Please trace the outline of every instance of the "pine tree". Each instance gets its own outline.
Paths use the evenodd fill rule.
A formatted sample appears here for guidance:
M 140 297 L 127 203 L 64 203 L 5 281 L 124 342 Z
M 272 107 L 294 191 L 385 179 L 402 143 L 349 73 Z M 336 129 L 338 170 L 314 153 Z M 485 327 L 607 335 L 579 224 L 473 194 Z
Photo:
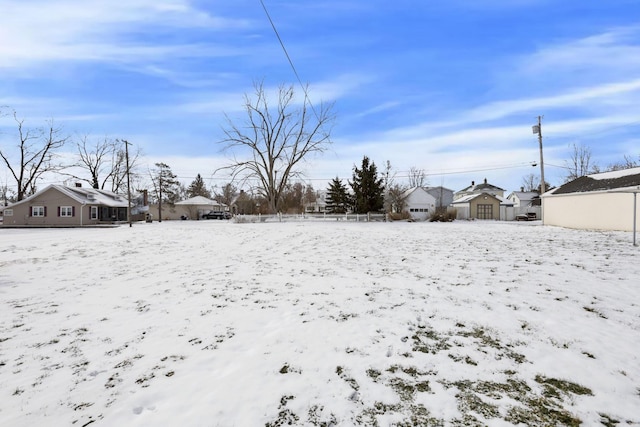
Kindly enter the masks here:
M 207 197 L 205 198 L 211 199 L 211 192 L 207 189 L 205 184 L 200 174 L 197 174 L 195 180 L 191 183 L 187 189 L 187 197 L 191 198 L 198 196 Z
M 331 182 L 327 191 L 326 204 L 326 210 L 330 213 L 345 213 L 350 205 L 350 198 L 346 187 L 339 178 L 335 177 Z
M 155 163 L 156 169 L 153 171 L 152 180 L 154 186 L 154 190 L 156 198 L 159 202 L 173 204 L 178 201 L 180 194 L 179 183 L 176 178 L 176 176 L 168 165 L 164 163 Z
M 361 169 L 354 166 L 353 175 L 353 181 L 349 182 L 354 194 L 354 208 L 356 213 L 361 213 L 376 212 L 382 210 L 384 205 L 384 182 L 383 178 L 379 177 L 375 163 L 371 162 L 367 156 L 364 156 Z

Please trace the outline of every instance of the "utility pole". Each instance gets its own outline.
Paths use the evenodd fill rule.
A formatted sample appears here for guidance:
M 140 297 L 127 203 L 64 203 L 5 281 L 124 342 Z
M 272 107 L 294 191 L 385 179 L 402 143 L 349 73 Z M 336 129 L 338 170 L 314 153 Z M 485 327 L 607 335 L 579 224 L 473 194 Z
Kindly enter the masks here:
M 130 177 L 130 173 L 129 156 L 128 147 L 129 143 L 127 140 L 123 140 L 125 145 L 126 163 L 127 182 L 128 204 L 127 216 L 129 225 L 129 227 L 132 227 L 131 210 L 131 196 Z
M 542 135 L 541 126 L 541 121 L 543 116 L 537 116 L 538 124 L 532 127 L 534 134 L 538 134 L 539 145 L 540 155 L 541 180 L 540 189 L 540 194 L 542 194 L 546 191 L 545 184 L 544 170 L 543 153 Z
M 162 169 L 159 173 L 158 179 L 159 185 L 158 183 L 159 191 L 159 198 L 158 203 L 159 217 L 158 222 L 162 222 Z

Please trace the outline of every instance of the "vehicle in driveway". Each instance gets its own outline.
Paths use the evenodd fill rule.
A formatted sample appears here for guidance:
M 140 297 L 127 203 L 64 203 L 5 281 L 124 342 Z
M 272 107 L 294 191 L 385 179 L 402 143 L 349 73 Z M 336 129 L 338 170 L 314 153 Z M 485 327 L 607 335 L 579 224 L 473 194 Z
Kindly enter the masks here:
M 221 220 L 226 219 L 230 219 L 232 215 L 228 212 L 222 211 L 210 211 L 202 215 L 203 220 L 204 219 L 217 219 Z
M 529 213 L 520 214 L 516 216 L 516 220 L 519 221 L 532 221 L 537 219 L 537 216 L 535 212 L 527 212 Z

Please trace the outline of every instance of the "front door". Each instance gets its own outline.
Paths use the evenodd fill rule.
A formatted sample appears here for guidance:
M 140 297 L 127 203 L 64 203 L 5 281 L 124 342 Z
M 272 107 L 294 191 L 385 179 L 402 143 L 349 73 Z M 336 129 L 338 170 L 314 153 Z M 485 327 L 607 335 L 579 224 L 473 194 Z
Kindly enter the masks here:
M 493 205 L 489 204 L 478 204 L 477 207 L 477 219 L 493 219 Z

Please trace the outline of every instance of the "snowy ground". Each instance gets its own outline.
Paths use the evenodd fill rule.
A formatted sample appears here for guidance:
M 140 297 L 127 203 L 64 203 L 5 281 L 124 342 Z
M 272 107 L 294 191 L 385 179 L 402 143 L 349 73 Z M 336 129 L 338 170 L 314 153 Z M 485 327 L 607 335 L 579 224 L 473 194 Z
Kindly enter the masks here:
M 597 233 L 540 226 L 536 223 L 461 222 L 449 223 L 356 223 L 330 222 L 237 224 L 225 221 L 143 223 L 114 229 L 0 230 L 0 426 L 51 425 L 160 426 L 395 425 L 613 425 L 640 425 L 640 249 L 631 245 L 631 233 Z

